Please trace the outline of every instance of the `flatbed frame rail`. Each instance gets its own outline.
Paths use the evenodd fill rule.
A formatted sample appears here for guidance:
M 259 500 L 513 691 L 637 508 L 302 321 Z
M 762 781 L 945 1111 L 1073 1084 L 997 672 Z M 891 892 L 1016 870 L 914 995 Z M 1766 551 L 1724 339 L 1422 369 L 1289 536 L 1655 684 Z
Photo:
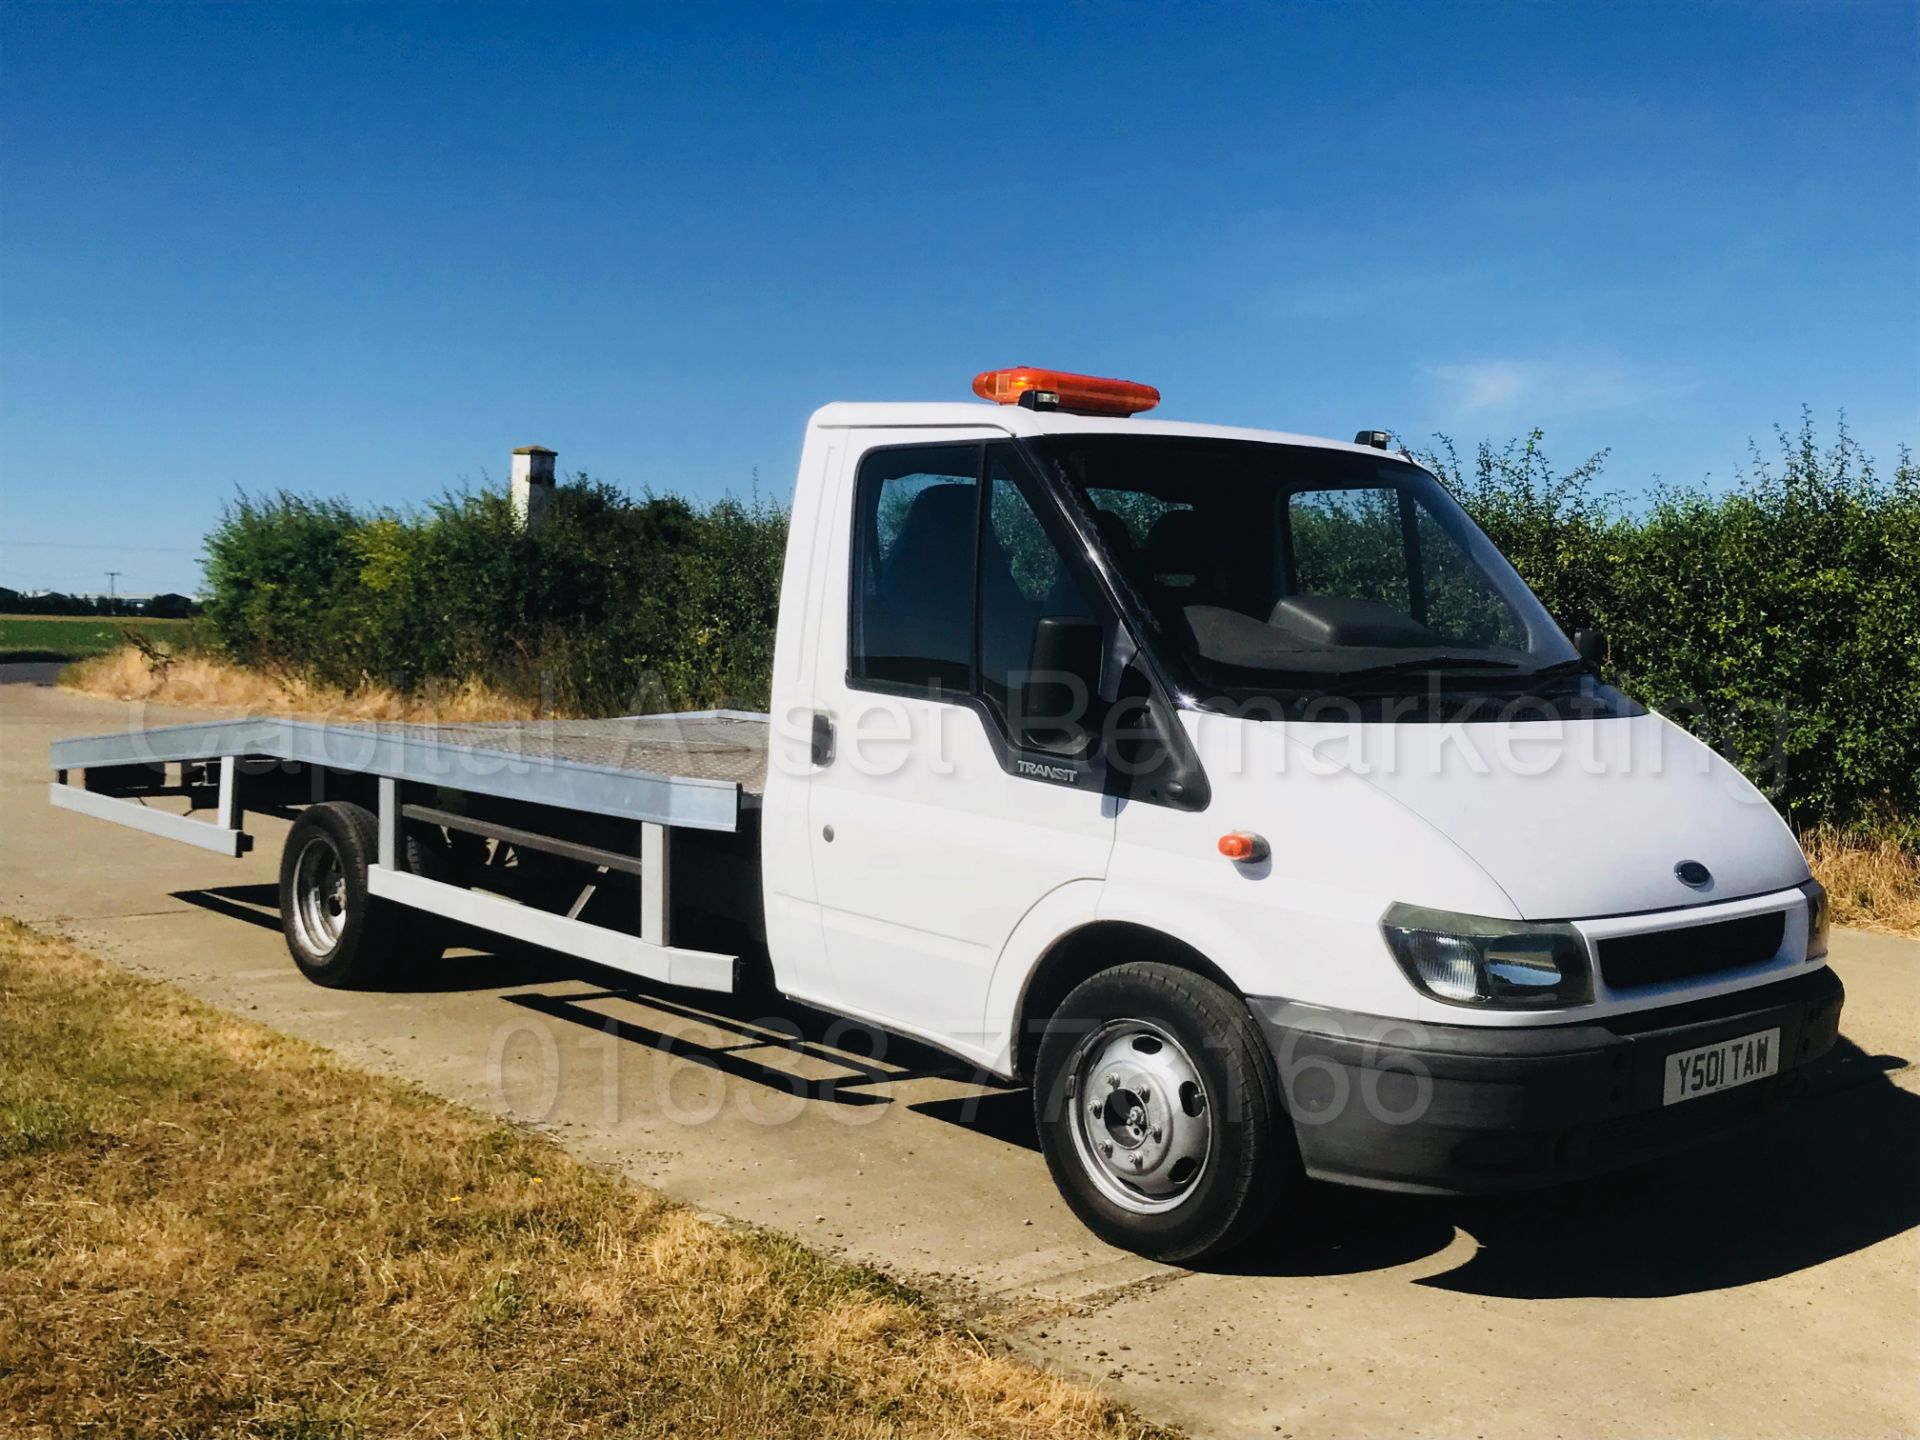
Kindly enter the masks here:
M 734 989 L 738 957 L 675 946 L 670 933 L 671 833 L 676 829 L 732 832 L 764 789 L 767 717 L 746 712 L 712 711 L 606 721 L 434 726 L 330 724 L 273 717 L 214 721 L 53 742 L 51 802 L 61 808 L 235 857 L 250 848 L 244 806 L 248 775 L 281 767 L 312 772 L 316 800 L 327 775 L 354 774 L 376 780 L 379 847 L 367 884 L 373 896 L 654 980 L 708 990 Z M 415 872 L 401 863 L 401 833 L 408 819 L 583 863 L 596 873 L 621 872 L 639 878 L 639 934 L 577 918 L 594 882 L 565 915 Z M 403 801 L 401 787 L 483 796 L 640 823 L 639 854 L 631 855 L 533 830 Z M 194 793 L 186 767 L 217 766 L 211 823 L 144 803 L 151 797 Z M 68 783 L 74 770 L 87 773 L 85 786 Z M 182 767 L 179 785 L 167 783 L 175 765 Z

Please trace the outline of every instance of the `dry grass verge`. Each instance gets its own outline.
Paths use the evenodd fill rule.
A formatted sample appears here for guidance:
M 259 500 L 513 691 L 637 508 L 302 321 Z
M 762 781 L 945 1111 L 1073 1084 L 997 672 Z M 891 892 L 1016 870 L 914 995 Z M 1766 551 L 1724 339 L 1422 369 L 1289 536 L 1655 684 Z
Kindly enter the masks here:
M 362 1435 L 811 1437 L 925 1435 L 1138 1437 L 1157 1433 L 1088 1389 L 1013 1360 L 878 1275 L 829 1263 L 783 1237 L 721 1229 L 526 1135 L 109 967 L 72 947 L 0 918 L 0 1415 L 8 1435 L 348 1437 Z
M 70 666 L 61 676 L 61 685 L 104 698 L 179 706 L 376 721 L 423 722 L 470 722 L 535 718 L 543 713 L 535 704 L 500 694 L 472 680 L 452 689 L 410 695 L 382 686 L 366 686 L 350 692 L 231 664 L 196 654 L 163 654 L 157 662 L 132 645 Z
M 1920 936 L 1920 857 L 1893 840 L 1864 838 L 1821 828 L 1803 834 L 1801 839 L 1816 877 L 1826 889 L 1832 902 L 1834 923 Z

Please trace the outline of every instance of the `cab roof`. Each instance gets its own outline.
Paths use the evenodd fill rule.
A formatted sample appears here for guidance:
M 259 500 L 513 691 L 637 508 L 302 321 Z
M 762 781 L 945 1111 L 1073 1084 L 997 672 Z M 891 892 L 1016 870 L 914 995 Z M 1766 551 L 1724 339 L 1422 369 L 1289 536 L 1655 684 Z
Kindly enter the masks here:
M 1050 435 L 1121 434 L 1188 437 L 1306 446 L 1399 460 L 1406 458 L 1395 452 L 1329 439 L 1272 430 L 1136 417 L 1095 416 L 978 402 L 834 402 L 817 409 L 808 421 L 811 429 L 974 429 L 1022 438 Z

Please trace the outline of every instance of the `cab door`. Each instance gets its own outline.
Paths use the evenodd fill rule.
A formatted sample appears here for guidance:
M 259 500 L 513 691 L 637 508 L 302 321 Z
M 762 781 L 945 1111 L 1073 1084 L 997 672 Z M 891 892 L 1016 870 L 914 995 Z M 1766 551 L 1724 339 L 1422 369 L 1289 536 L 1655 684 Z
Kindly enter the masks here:
M 1035 623 L 1045 615 L 1099 617 L 1091 580 L 1069 560 L 1061 522 L 1011 446 L 1000 442 L 889 443 L 878 438 L 859 459 L 845 514 L 850 545 L 839 614 L 823 613 L 817 701 L 833 732 L 833 758 L 815 772 L 810 797 L 811 845 L 826 950 L 839 1008 L 970 1051 L 982 1048 L 981 1019 L 992 966 L 1018 921 L 1047 893 L 1071 881 L 1103 878 L 1114 839 L 1116 808 L 1083 756 L 1034 756 L 1012 740 L 1007 718 L 1030 658 Z

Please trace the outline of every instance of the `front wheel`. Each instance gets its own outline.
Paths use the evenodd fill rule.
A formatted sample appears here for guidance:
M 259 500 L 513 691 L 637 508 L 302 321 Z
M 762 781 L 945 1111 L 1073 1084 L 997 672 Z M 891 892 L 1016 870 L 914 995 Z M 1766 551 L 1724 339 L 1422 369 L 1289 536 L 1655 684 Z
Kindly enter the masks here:
M 1297 1151 L 1264 1042 L 1244 1004 L 1229 991 L 1192 972 L 1159 963 L 1133 963 L 1098 973 L 1069 994 L 1051 1019 L 1039 1050 L 1035 1089 L 1036 1118 L 1043 1151 L 1056 1184 L 1081 1221 L 1107 1242 L 1165 1262 L 1184 1263 L 1225 1252 L 1242 1243 L 1300 1179 Z

